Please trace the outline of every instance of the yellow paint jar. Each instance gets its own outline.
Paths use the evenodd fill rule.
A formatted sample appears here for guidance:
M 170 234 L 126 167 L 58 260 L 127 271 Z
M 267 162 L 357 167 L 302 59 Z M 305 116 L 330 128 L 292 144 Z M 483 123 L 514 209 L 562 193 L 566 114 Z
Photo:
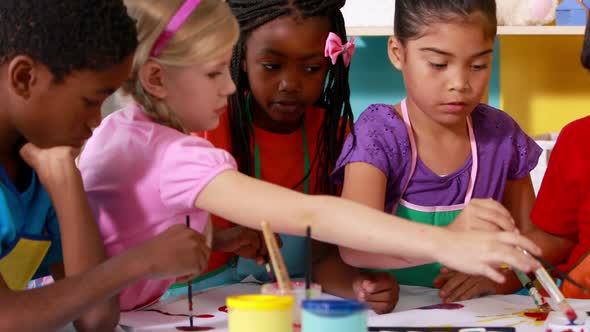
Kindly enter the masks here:
M 294 301 L 293 297 L 289 296 L 257 295 L 232 296 L 227 299 L 229 332 L 293 332 L 293 311 Z

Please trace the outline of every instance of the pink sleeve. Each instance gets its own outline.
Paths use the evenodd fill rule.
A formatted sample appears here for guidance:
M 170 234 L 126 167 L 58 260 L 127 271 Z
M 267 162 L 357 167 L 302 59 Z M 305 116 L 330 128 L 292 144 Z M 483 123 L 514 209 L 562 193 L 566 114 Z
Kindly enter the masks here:
M 160 179 L 160 193 L 163 204 L 171 209 L 178 210 L 190 209 L 194 207 L 194 203 L 199 194 L 203 189 L 214 177 L 227 170 L 234 170 L 237 168 L 236 163 L 232 156 L 225 150 L 214 148 L 211 143 L 201 138 L 188 136 L 187 137 L 176 141 L 169 146 L 163 157 Z

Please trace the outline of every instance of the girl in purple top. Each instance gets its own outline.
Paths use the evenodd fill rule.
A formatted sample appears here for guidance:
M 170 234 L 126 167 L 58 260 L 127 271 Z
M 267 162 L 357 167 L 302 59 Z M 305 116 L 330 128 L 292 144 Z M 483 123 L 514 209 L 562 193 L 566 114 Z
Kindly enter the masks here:
M 481 228 L 495 231 L 498 227 L 493 221 L 510 213 L 519 232 L 526 232 L 531 226 L 528 216 L 535 198 L 529 173 L 536 166 L 541 150 L 531 138 L 526 135 L 509 115 L 488 105 L 481 104 L 490 77 L 496 26 L 495 0 L 450 1 L 430 0 L 397 0 L 396 4 L 395 33 L 389 40 L 388 52 L 392 64 L 402 72 L 408 97 L 396 105 L 371 105 L 360 117 L 355 125 L 356 141 L 352 136 L 348 138 L 333 175 L 336 182 L 343 185 L 343 197 L 422 223 L 452 228 Z M 469 298 L 487 293 L 512 292 L 519 288 L 518 280 L 510 269 L 504 270 L 509 281 L 500 287 L 491 280 L 453 272 L 436 264 L 414 265 L 424 263 L 411 260 L 400 264 L 399 258 L 369 254 L 341 247 L 341 255 L 351 265 L 374 269 L 390 269 L 400 283 L 441 288 L 440 295 L 446 301 Z M 478 222 L 453 222 L 461 213 Z

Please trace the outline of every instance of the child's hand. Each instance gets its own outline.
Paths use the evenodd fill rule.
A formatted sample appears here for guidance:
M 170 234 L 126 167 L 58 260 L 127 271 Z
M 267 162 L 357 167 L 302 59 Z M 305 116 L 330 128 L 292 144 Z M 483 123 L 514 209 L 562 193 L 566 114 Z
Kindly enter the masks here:
M 186 276 L 197 275 L 207 267 L 210 250 L 207 246 L 205 236 L 185 226 L 186 225 L 175 225 L 156 237 L 146 242 L 137 248 L 137 256 L 142 260 L 147 262 L 150 266 L 149 273 L 149 277 L 158 279 L 175 278 Z
M 239 226 L 238 226 L 226 229 L 219 229 L 215 231 L 213 242 L 213 250 L 233 253 L 241 257 L 258 260 L 263 258 L 266 253 L 264 243 L 261 243 L 258 233 L 260 232 L 251 229 Z
M 454 222 L 450 224 L 447 228 L 454 231 L 480 230 L 487 231 L 498 231 L 502 230 L 507 231 L 516 231 L 516 227 L 515 222 L 510 213 L 503 205 L 491 199 L 472 199 L 465 209 L 461 213 Z
M 453 271 L 445 267 L 441 268 L 441 274 L 435 279 L 434 284 L 435 287 L 440 288 L 439 297 L 446 303 L 457 301 L 463 301 L 478 297 L 495 294 L 497 293 L 497 284 L 487 278 L 479 276 L 475 276 Z
M 217 229 L 214 234 L 213 249 L 217 251 L 231 252 L 241 257 L 255 260 L 257 264 L 265 264 L 268 253 L 263 236 L 261 232 L 244 227 L 238 226 L 227 229 Z M 279 247 L 282 247 L 282 242 L 279 236 L 275 234 Z
M 57 192 L 66 180 L 73 174 L 76 180 L 81 178 L 75 163 L 75 158 L 78 154 L 80 150 L 69 146 L 60 146 L 51 148 L 43 149 L 36 146 L 31 143 L 27 143 L 20 149 L 20 154 L 24 161 L 33 169 L 34 169 L 45 188 L 50 194 L 54 191 Z
M 438 230 L 446 234 L 437 239 L 433 244 L 437 250 L 437 261 L 450 268 L 470 274 L 485 276 L 498 283 L 502 283 L 507 279 L 499 272 L 501 264 L 507 264 L 524 272 L 530 272 L 541 267 L 540 263 L 529 255 L 524 254 L 523 249 L 540 257 L 542 251 L 530 240 L 514 232 L 487 232 L 477 231 L 451 232 L 438 228 Z
M 391 273 L 362 273 L 353 280 L 352 286 L 358 300 L 366 303 L 378 314 L 390 313 L 395 307 L 399 299 L 399 285 Z

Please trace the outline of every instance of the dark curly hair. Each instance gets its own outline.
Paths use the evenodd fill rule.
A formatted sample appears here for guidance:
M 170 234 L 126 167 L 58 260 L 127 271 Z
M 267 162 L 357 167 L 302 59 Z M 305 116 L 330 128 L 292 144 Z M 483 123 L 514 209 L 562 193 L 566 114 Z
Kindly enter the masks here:
M 231 130 L 232 152 L 238 163 L 240 171 L 249 175 L 253 175 L 253 163 L 251 151 L 251 132 L 245 108 L 246 104 L 245 92 L 250 89 L 247 74 L 242 70 L 241 62 L 245 53 L 245 44 L 251 32 L 261 26 L 279 17 L 293 15 L 300 18 L 327 17 L 331 24 L 331 31 L 335 33 L 345 42 L 347 38 L 344 19 L 340 9 L 344 6 L 346 0 L 227 0 L 240 25 L 241 34 L 233 55 L 231 65 L 232 77 L 237 87 L 237 91 L 229 100 L 229 115 Z M 331 183 L 329 176 L 341 151 L 347 129 L 354 135 L 352 125 L 354 116 L 350 105 L 349 70 L 344 64 L 341 56 L 335 65 L 331 65 L 326 78 L 325 90 L 316 105 L 326 110 L 323 122 L 318 134 L 318 153 L 312 165 L 317 165 L 317 192 L 324 194 L 336 194 L 337 190 L 336 186 Z M 310 174 L 305 174 L 303 179 L 293 188 L 299 187 Z
M 137 35 L 134 21 L 128 15 L 122 0 L 0 0 L 0 64 L 4 64 L 18 55 L 27 55 L 47 66 L 53 75 L 56 82 L 62 82 L 65 76 L 76 70 L 104 70 L 122 62 L 126 58 L 133 53 L 137 46 Z

